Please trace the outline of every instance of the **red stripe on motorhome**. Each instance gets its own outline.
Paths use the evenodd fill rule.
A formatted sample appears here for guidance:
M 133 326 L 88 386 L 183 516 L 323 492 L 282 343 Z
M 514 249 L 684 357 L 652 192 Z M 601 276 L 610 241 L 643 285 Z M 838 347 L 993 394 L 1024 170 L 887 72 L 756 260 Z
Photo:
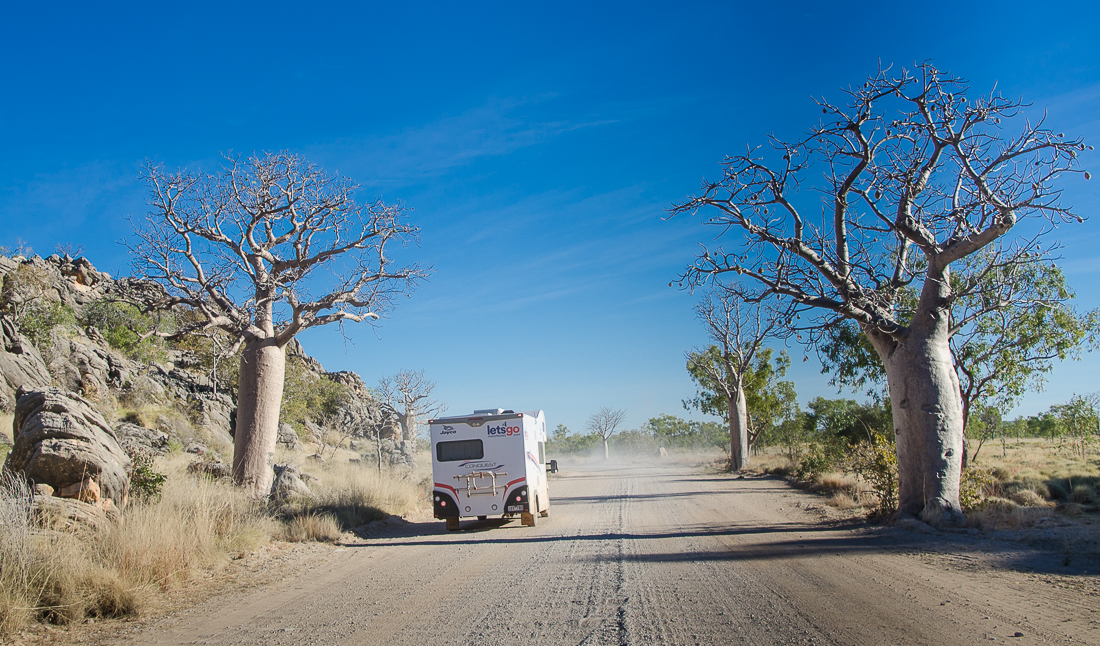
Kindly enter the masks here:
M 504 498 L 506 500 L 508 495 L 508 491 L 513 485 L 527 481 L 525 477 L 511 481 L 504 486 L 505 491 Z
M 444 484 L 436 482 L 434 485 L 435 487 L 449 490 L 454 493 L 456 504 L 459 500 L 458 493 L 454 487 Z

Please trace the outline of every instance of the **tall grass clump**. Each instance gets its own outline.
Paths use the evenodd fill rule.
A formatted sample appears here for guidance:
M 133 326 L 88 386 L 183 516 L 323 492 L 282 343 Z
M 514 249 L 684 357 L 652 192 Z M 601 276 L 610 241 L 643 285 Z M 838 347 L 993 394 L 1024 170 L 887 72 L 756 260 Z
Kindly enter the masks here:
M 388 471 L 379 472 L 371 467 L 347 462 L 336 462 L 309 472 L 317 479 L 309 485 L 315 497 L 296 497 L 284 502 L 278 512 L 288 523 L 301 525 L 307 516 L 326 516 L 331 518 L 343 529 L 350 529 L 390 515 L 401 515 L 414 510 L 426 499 L 427 493 L 419 483 L 416 474 L 410 473 L 402 475 Z M 302 536 L 301 526 L 286 536 Z M 316 537 L 320 540 L 330 540 L 327 533 L 323 532 Z M 314 519 L 307 524 L 317 527 L 320 520 Z M 295 540 L 311 540 L 307 537 Z
M 0 633 L 9 635 L 33 619 L 62 624 L 80 620 L 85 617 L 120 617 L 136 612 L 138 598 L 112 569 L 96 562 L 84 549 L 84 538 L 38 528 L 35 523 L 32 491 L 24 478 L 5 473 L 0 476 Z
M 278 524 L 268 513 L 263 503 L 249 497 L 244 491 L 228 482 L 185 473 L 187 456 L 178 456 L 168 464 L 168 477 L 157 499 L 138 500 L 132 504 L 100 541 L 100 555 L 104 562 L 112 564 L 125 579 L 139 585 L 154 585 L 162 589 L 170 588 L 174 583 L 190 581 L 198 572 L 221 566 L 232 556 L 252 551 L 267 542 L 278 533 Z

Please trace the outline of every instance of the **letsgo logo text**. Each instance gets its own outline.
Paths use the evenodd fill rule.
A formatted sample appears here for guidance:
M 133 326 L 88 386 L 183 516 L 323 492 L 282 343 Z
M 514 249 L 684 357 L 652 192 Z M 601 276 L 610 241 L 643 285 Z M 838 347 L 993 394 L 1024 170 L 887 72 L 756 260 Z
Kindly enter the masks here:
M 499 425 L 487 424 L 487 433 L 489 437 L 498 436 L 510 436 L 522 433 L 522 430 L 520 426 L 509 426 L 507 422 L 501 422 Z

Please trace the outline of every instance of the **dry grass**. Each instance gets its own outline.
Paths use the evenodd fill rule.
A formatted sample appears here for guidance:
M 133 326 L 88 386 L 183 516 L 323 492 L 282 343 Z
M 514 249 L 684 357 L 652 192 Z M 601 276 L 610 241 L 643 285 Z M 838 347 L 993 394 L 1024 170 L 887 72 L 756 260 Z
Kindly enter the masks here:
M 166 590 L 176 582 L 189 581 L 197 572 L 219 567 L 232 556 L 248 552 L 267 542 L 281 530 L 278 523 L 270 517 L 262 502 L 250 499 L 240 490 L 227 482 L 192 476 L 184 472 L 193 455 L 172 456 L 165 465 L 169 476 L 159 500 L 133 504 L 98 542 L 101 559 L 118 570 L 125 579 L 140 585 L 152 584 Z
M 99 529 L 87 527 L 76 535 L 39 528 L 31 519 L 31 493 L 22 479 L 6 478 L 0 485 L 0 630 L 5 635 L 34 620 L 65 624 L 88 617 L 118 617 L 137 613 L 143 595 L 157 589 L 168 589 L 226 563 L 231 556 L 255 549 L 281 531 L 281 525 L 270 517 L 263 503 L 251 500 L 230 484 L 186 475 L 184 469 L 189 456 L 179 456 L 157 467 L 168 470 L 169 477 L 160 500 L 132 503 L 118 521 Z
M 0 483 L 0 634 L 10 635 L 32 620 L 67 623 L 90 617 L 115 617 L 136 614 L 142 597 L 179 586 L 273 540 L 330 542 L 339 540 L 342 531 L 391 514 L 405 514 L 426 506 L 430 489 L 430 458 L 421 455 L 417 472 L 383 470 L 381 474 L 370 464 L 348 462 L 355 454 L 339 451 L 324 464 L 302 464 L 315 497 L 295 499 L 278 508 L 267 502 L 250 499 L 231 483 L 188 474 L 185 469 L 194 456 L 176 453 L 157 460 L 154 468 L 169 475 L 159 500 L 133 500 L 117 521 L 73 535 L 37 528 L 31 516 L 31 493 L 24 482 L 13 478 Z
M 1100 507 L 1100 461 L 1094 453 L 1081 457 L 1072 453 L 1068 446 L 1056 441 L 1034 438 L 1009 439 L 986 444 L 981 451 L 975 466 L 989 470 L 993 485 L 993 494 L 978 514 L 993 520 L 982 520 L 983 526 L 1026 526 L 1032 514 L 1020 512 L 1006 513 L 1007 504 L 1014 504 L 1021 508 L 1038 510 L 1039 518 L 1057 504 L 1057 511 L 1064 516 L 1081 515 Z
M 766 447 L 758 452 L 750 453 L 748 463 L 750 469 L 763 473 L 778 475 L 789 475 L 794 472 L 795 464 L 792 463 L 786 454 L 776 447 Z
M 824 492 L 844 492 L 854 496 L 860 491 L 859 480 L 854 476 L 840 472 L 830 472 L 818 475 L 815 479 L 815 489 Z
M 20 479 L 4 476 L 0 482 L 0 633 L 9 634 L 35 619 L 57 623 L 67 623 L 87 617 L 116 617 L 136 613 L 139 598 L 114 570 L 101 564 L 85 548 L 85 540 L 68 534 L 36 529 L 32 519 L 32 495 L 26 483 Z
M 340 449 L 323 464 L 306 462 L 285 454 L 281 456 L 313 478 L 306 482 L 315 498 L 297 497 L 286 502 L 278 512 L 293 522 L 305 517 L 322 515 L 334 519 L 340 528 L 350 529 L 390 515 L 404 515 L 426 505 L 431 487 L 429 456 L 419 458 L 416 472 L 384 468 L 380 474 L 376 466 L 367 462 L 353 463 L 348 460 L 360 456 Z
M 1084 458 L 1074 455 L 1066 445 L 1037 438 L 1021 438 L 986 443 L 971 466 L 988 480 L 988 486 L 982 488 L 986 503 L 980 501 L 967 514 L 974 517 L 971 527 L 994 528 L 1022 528 L 1030 526 L 1054 513 L 1072 517 L 1095 513 L 1100 505 L 1100 458 L 1092 453 Z M 827 473 L 806 484 L 810 489 L 830 496 L 826 503 L 839 509 L 874 508 L 877 503 L 876 497 L 862 490 L 866 488 L 857 479 L 838 473 Z M 754 470 L 779 475 L 791 475 L 793 466 L 781 449 L 772 447 L 753 454 L 750 463 Z
M 334 542 L 340 539 L 341 533 L 341 527 L 339 521 L 330 514 L 309 512 L 291 518 L 284 526 L 281 537 L 288 542 L 303 542 L 307 541 Z
M 1050 517 L 1054 515 L 1054 510 L 1045 504 L 1041 506 L 1022 506 L 1012 500 L 996 497 L 988 498 L 980 508 L 970 511 L 966 518 L 966 526 L 991 531 L 1028 528 L 1033 526 L 1041 519 Z
M 833 494 L 826 500 L 826 504 L 832 507 L 843 510 L 858 508 L 863 506 L 857 499 L 850 494 L 842 491 Z

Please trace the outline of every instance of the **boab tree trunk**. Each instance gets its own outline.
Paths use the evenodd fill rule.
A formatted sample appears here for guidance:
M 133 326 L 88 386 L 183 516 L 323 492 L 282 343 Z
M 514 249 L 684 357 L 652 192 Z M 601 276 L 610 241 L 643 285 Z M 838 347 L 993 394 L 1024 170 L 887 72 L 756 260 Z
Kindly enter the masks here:
M 730 470 L 737 471 L 746 468 L 749 445 L 749 436 L 747 403 L 743 387 L 739 380 L 734 390 L 734 396 L 729 398 L 729 425 L 731 449 L 731 457 Z
M 933 520 L 958 520 L 961 516 L 959 493 L 962 466 L 963 418 L 960 389 L 949 346 L 950 322 L 948 308 L 918 307 L 914 322 L 900 339 L 870 329 L 866 331 L 884 366 L 892 405 L 899 473 L 899 511 Z M 943 280 L 928 281 L 920 304 L 948 302 L 946 274 Z
M 255 496 L 263 496 L 269 492 L 274 474 L 273 467 L 285 373 L 285 349 L 275 337 L 245 343 L 240 360 L 237 427 L 253 429 L 250 433 L 239 432 L 234 435 L 233 475 L 235 482 L 249 490 Z

